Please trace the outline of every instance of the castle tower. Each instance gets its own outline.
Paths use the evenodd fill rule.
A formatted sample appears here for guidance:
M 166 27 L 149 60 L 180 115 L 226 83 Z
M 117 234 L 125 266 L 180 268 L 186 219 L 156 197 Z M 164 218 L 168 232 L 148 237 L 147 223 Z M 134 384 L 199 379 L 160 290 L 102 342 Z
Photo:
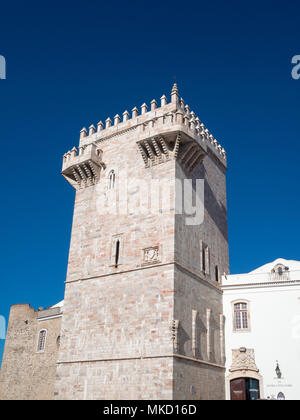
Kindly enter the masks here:
M 219 282 L 221 274 L 228 271 L 227 216 L 226 209 L 226 153 L 216 140 L 179 96 L 177 85 L 174 83 L 169 104 L 165 95 L 160 98 L 160 107 L 154 99 L 149 106 L 143 104 L 140 111 L 135 107 L 130 115 L 126 110 L 121 119 L 119 115 L 81 131 L 78 151 L 74 148 L 64 155 L 62 174 L 76 190 L 76 196 L 65 294 L 65 298 L 55 392 L 55 399 L 224 399 L 224 353 L 222 297 Z

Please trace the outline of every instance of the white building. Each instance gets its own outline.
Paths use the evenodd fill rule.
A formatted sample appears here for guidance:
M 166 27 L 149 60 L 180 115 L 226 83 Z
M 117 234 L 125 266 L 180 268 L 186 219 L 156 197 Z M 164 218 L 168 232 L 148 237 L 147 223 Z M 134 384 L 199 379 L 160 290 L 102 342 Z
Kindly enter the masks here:
M 225 335 L 226 345 L 226 399 L 300 399 L 300 262 L 279 259 L 271 263 L 267 264 L 249 273 L 223 276 L 222 287 L 224 294 Z

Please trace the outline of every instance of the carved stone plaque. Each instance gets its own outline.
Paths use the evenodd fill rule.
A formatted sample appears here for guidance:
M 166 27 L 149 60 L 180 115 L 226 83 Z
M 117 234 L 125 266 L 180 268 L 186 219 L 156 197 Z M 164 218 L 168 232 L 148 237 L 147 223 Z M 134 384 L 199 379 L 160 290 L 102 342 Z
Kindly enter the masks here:
M 145 264 L 149 264 L 156 263 L 160 261 L 159 251 L 159 247 L 157 246 L 153 247 L 145 248 L 143 251 L 143 263 Z
M 231 372 L 239 370 L 250 370 L 258 372 L 259 371 L 256 365 L 255 360 L 254 349 L 251 349 L 241 348 L 237 350 L 232 350 L 232 364 L 230 368 L 230 372 Z

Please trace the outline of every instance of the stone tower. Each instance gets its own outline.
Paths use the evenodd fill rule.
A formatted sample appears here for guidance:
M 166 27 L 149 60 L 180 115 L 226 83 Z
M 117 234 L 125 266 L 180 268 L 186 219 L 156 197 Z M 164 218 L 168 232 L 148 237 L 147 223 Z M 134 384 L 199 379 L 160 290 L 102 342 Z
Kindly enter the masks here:
M 86 129 L 81 130 L 79 148 L 64 154 L 62 174 L 76 190 L 76 196 L 66 284 L 60 347 L 54 396 L 58 399 L 224 399 L 224 353 L 222 295 L 219 284 L 220 276 L 228 270 L 227 214 L 226 205 L 226 152 L 180 97 L 175 83 L 172 90 L 170 102 L 162 95 L 160 106 L 152 99 L 149 110 L 146 104 L 141 105 L 141 113 L 134 107 L 131 116 L 125 110 L 122 121 L 119 115 Z M 192 202 L 197 204 L 193 213 Z

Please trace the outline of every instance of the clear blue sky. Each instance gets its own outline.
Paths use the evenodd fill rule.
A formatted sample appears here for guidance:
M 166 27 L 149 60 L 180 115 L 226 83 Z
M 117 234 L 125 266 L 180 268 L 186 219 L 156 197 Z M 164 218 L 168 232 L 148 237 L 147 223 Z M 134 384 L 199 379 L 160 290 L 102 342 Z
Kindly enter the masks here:
M 117 1 L 111 2 L 89 1 L 84 2 L 52 1 L 35 2 L 26 0 L 1 3 L 0 52 L 7 59 L 7 80 L 0 80 L 1 193 L 2 201 L 0 209 L 1 231 L 0 253 L 1 257 L 0 272 L 1 279 L 0 314 L 8 317 L 10 304 L 30 302 L 34 308 L 50 306 L 63 298 L 74 196 L 74 191 L 60 175 L 62 154 L 78 143 L 79 129 L 124 111 L 169 93 L 175 76 L 182 95 L 228 152 L 228 200 L 230 257 L 231 273 L 246 272 L 278 257 L 299 259 L 299 157 L 299 139 L 300 131 L 299 110 L 300 82 L 291 78 L 291 58 L 300 52 L 299 1 L 226 1 L 220 0 L 179 2 L 166 0 L 158 2 Z M 0 339 L 0 359 L 3 343 Z

